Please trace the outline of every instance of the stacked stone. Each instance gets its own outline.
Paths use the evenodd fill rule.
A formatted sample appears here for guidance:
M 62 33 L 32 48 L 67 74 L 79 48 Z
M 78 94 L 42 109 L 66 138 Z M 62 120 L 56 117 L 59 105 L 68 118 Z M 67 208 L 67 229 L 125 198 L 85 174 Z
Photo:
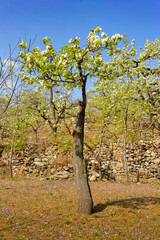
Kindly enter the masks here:
M 63 154 L 63 155 L 58 152 L 58 146 L 50 146 L 39 151 L 35 145 L 30 145 L 23 151 L 18 151 L 14 154 L 13 159 L 13 169 L 14 175 L 21 175 L 40 176 L 41 178 L 52 179 L 63 179 L 72 178 L 73 176 L 72 154 L 70 153 Z M 160 139 L 156 139 L 155 141 L 140 141 L 131 146 L 128 145 L 126 154 L 128 169 L 128 173 L 129 181 L 134 182 L 140 181 L 143 182 L 147 181 L 150 179 L 160 179 Z M 113 146 L 103 145 L 100 153 L 98 157 L 100 161 L 101 168 L 102 174 L 103 179 L 110 180 L 120 181 L 121 182 L 125 180 L 124 158 L 123 155 L 123 143 L 116 144 L 116 142 Z M 89 180 L 94 181 L 100 178 L 99 170 L 99 164 L 92 154 L 86 151 L 85 158 L 88 164 L 88 174 Z M 7 164 L 10 158 L 9 154 L 6 154 L 0 159 Z M 95 152 L 96 154 L 98 151 L 98 146 Z

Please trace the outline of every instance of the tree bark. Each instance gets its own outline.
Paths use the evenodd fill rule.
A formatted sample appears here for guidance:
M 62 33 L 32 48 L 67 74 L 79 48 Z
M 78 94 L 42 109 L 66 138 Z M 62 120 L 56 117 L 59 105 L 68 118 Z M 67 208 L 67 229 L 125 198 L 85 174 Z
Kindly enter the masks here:
M 57 131 L 57 126 L 56 125 L 57 119 L 56 115 L 55 106 L 53 102 L 53 89 L 51 86 L 50 91 L 50 105 L 52 113 L 52 114 L 54 121 L 54 126 L 52 128 L 54 134 L 56 135 Z
M 39 143 L 38 142 L 37 129 L 34 129 L 35 135 L 35 143 Z
M 126 184 L 128 184 L 128 167 L 126 153 L 126 149 L 127 145 L 126 147 L 127 143 L 127 134 L 128 120 L 127 113 L 128 115 L 128 105 L 127 108 L 125 112 L 124 127 L 125 127 L 124 134 L 124 147 L 123 145 L 124 149 L 124 164 L 125 170 Z
M 84 214 L 91 214 L 93 205 L 92 197 L 88 181 L 87 170 L 87 168 L 85 160 L 83 154 L 84 133 L 85 110 L 85 102 L 83 101 L 79 101 L 77 118 L 75 131 L 74 129 L 73 134 L 74 141 L 73 158 L 73 162 L 75 177 L 76 184 L 78 197 L 78 212 Z
M 126 181 L 125 179 L 126 183 L 127 185 L 128 183 L 128 168 L 127 163 L 126 150 L 126 138 L 127 132 L 125 128 L 124 139 L 124 163 L 125 171 L 125 175 Z
M 13 163 L 13 152 L 14 142 L 14 138 L 16 137 L 13 137 L 13 139 L 11 147 L 11 153 L 9 165 L 10 169 L 10 177 L 13 178 L 13 171 L 12 167 Z

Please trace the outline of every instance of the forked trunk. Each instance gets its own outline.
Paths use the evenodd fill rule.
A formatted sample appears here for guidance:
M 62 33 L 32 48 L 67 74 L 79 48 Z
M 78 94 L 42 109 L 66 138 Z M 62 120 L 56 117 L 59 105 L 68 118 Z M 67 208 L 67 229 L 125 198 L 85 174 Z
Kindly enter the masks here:
M 87 214 L 91 214 L 92 212 L 93 203 L 90 189 L 88 181 L 87 170 L 87 168 L 85 160 L 83 156 L 83 148 L 84 134 L 84 130 L 85 110 L 85 106 L 84 102 L 79 101 L 78 111 L 76 125 L 76 127 L 73 133 L 74 141 L 73 158 L 73 162 L 75 177 L 77 190 L 78 196 L 78 212 L 80 213 Z

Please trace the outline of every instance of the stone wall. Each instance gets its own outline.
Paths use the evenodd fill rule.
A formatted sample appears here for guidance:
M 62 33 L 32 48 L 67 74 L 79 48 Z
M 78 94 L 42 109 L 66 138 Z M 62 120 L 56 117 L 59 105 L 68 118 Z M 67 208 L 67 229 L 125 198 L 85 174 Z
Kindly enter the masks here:
M 160 179 L 160 140 L 157 139 L 153 141 L 140 141 L 136 143 L 132 146 L 131 144 L 127 146 L 126 157 L 127 157 L 128 173 L 128 178 L 130 182 L 147 182 L 151 180 Z M 120 182 L 124 182 L 126 178 L 125 175 L 124 163 L 123 144 L 119 143 L 120 144 L 115 144 L 111 147 L 103 146 L 100 157 L 101 161 L 102 174 L 105 178 L 114 180 Z M 92 169 L 98 170 L 98 162 L 94 158 L 90 158 L 92 165 Z
M 40 150 L 37 147 L 37 145 L 28 145 L 25 151 L 18 151 L 14 154 L 13 159 L 13 171 L 14 175 L 27 175 L 50 179 L 63 179 L 72 178 L 73 176 L 72 154 L 69 151 L 62 155 L 58 151 L 58 146 L 50 146 L 46 148 L 45 147 Z M 127 147 L 128 176 L 130 182 L 146 182 L 155 179 L 160 179 L 160 139 L 157 139 L 152 142 L 150 141 L 142 141 L 142 140 Z M 101 166 L 103 179 L 110 180 L 114 180 L 120 182 L 125 181 L 125 173 L 123 161 L 123 143 L 116 143 L 111 146 L 103 145 L 100 152 L 99 158 L 101 162 Z M 85 158 L 88 164 L 88 168 L 89 178 L 92 181 L 99 179 L 99 166 L 97 160 L 93 157 L 92 152 L 86 151 Z M 6 154 L 1 157 L 1 161 L 7 164 L 10 157 L 9 154 Z M 96 148 L 95 152 L 99 150 Z

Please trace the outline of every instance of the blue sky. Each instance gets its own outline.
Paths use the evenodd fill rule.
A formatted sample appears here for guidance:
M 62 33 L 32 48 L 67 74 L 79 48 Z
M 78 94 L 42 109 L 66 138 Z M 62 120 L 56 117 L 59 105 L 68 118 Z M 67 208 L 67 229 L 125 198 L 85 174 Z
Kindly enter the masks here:
M 38 47 L 41 43 L 41 39 L 46 36 L 50 35 L 57 50 L 72 37 L 79 36 L 85 41 L 90 29 L 99 26 L 109 35 L 117 33 L 121 34 L 126 33 L 129 39 L 135 38 L 138 45 L 143 45 L 146 39 L 153 40 L 156 38 L 160 38 L 160 0 L 136 0 L 132 1 L 128 0 L 26 0 L 0 0 L 0 55 L 7 51 L 9 42 L 13 48 L 19 38 L 23 39 L 25 35 L 29 38 L 33 39 L 36 33 L 37 37 L 36 43 Z
M 160 0 L 101 0 L 23 0 L 0 0 L 0 56 L 7 55 L 8 47 L 9 43 L 13 49 L 19 38 L 24 39 L 26 34 L 27 39 L 33 39 L 37 33 L 36 46 L 42 47 L 41 41 L 42 37 L 51 36 L 54 47 L 59 50 L 63 44 L 67 43 L 71 37 L 80 37 L 84 43 L 87 36 L 91 28 L 99 26 L 110 36 L 116 33 L 124 34 L 125 32 L 130 40 L 135 39 L 138 46 L 143 46 L 146 40 L 146 39 L 153 40 L 156 38 L 160 38 Z

